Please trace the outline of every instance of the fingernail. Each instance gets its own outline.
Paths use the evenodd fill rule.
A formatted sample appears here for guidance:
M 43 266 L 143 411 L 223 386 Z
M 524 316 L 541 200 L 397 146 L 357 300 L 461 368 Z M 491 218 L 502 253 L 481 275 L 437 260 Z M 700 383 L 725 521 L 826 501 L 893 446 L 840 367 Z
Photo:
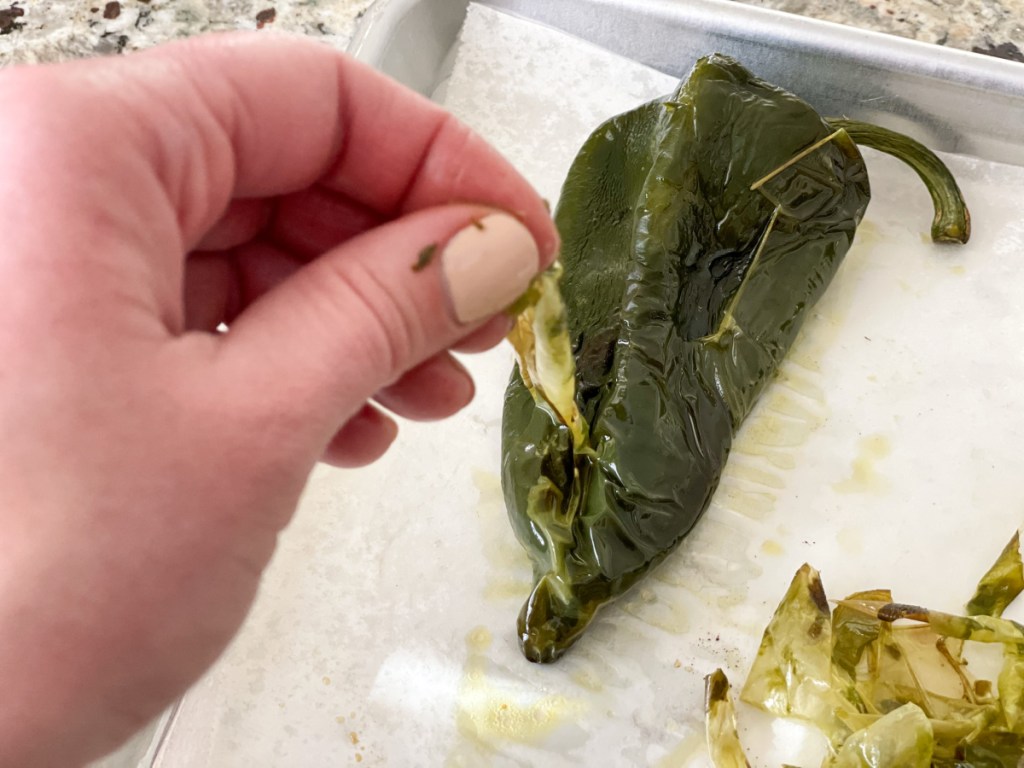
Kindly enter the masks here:
M 511 215 L 495 213 L 474 222 L 454 235 L 446 245 L 442 254 L 442 272 L 456 318 L 462 323 L 470 323 L 496 313 L 511 304 L 526 288 L 539 269 L 540 263 L 538 249 L 528 229 Z

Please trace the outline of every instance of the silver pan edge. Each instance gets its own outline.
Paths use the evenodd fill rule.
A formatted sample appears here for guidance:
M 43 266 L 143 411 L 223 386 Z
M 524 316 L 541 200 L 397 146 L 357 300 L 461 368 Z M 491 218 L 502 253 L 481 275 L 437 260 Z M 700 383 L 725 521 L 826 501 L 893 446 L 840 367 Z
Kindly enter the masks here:
M 481 0 L 482 4 L 552 27 L 667 73 L 682 77 L 698 57 L 715 51 L 731 55 L 760 76 L 799 95 L 825 116 L 844 116 L 875 122 L 910 134 L 938 150 L 1024 166 L 1024 64 L 721 0 Z M 422 93 L 430 95 L 443 77 L 446 59 L 456 41 L 469 0 L 380 0 L 365 13 L 348 50 L 356 57 Z

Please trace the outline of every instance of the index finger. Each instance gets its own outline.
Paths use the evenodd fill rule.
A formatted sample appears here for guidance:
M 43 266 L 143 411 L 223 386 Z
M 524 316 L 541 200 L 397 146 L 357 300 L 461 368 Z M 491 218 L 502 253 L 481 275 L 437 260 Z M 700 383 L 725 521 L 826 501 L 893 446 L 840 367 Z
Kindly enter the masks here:
M 527 181 L 491 146 L 440 107 L 359 62 L 324 45 L 299 38 L 248 33 L 206 37 L 168 46 L 151 56 L 175 59 L 185 85 L 162 89 L 164 99 L 187 124 L 187 133 L 199 136 L 189 156 L 191 173 L 204 176 L 202 147 L 228 146 L 233 160 L 233 178 L 209 201 L 219 214 L 230 198 L 272 196 L 295 191 L 317 182 L 382 213 L 394 215 L 450 202 L 481 203 L 513 213 L 529 228 L 544 256 L 555 252 L 558 239 L 545 205 Z M 186 242 L 195 242 L 202 232 L 186 231 Z M 136 76 L 146 78 L 147 69 L 138 67 Z M 154 150 L 165 152 L 166 138 Z

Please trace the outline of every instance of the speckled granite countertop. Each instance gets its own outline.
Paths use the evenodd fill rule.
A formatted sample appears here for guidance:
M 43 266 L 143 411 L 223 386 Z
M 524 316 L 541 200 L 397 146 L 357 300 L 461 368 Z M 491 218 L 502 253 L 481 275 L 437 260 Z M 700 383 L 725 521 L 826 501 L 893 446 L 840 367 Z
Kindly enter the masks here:
M 22 62 L 49 61 L 142 49 L 161 42 L 213 30 L 271 27 L 318 36 L 343 49 L 351 38 L 358 18 L 374 0 L 119 0 L 16 0 L 0 0 L 0 66 Z M 1024 0 L 743 0 L 751 4 L 987 54 L 1024 62 Z
M 893 34 L 921 41 L 998 56 L 1024 63 L 1024 0 L 746 0 L 751 4 L 870 30 Z
M 119 0 L 21 0 L 7 6 L 8 0 L 0 0 L 0 64 L 68 59 L 96 54 L 117 53 L 147 48 L 159 43 L 208 31 L 272 27 L 280 30 L 298 32 L 321 38 L 340 48 L 347 45 L 354 31 L 357 19 L 374 0 Z

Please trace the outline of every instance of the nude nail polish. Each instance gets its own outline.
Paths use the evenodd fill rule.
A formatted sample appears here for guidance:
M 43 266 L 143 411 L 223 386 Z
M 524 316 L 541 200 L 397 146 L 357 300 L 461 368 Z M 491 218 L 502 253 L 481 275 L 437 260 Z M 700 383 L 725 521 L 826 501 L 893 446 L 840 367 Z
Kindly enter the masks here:
M 522 294 L 539 269 L 540 261 L 537 245 L 528 229 L 514 217 L 503 213 L 495 213 L 475 221 L 455 234 L 448 242 L 442 253 L 442 273 L 455 315 L 459 322 L 466 324 L 483 319 L 504 309 Z

